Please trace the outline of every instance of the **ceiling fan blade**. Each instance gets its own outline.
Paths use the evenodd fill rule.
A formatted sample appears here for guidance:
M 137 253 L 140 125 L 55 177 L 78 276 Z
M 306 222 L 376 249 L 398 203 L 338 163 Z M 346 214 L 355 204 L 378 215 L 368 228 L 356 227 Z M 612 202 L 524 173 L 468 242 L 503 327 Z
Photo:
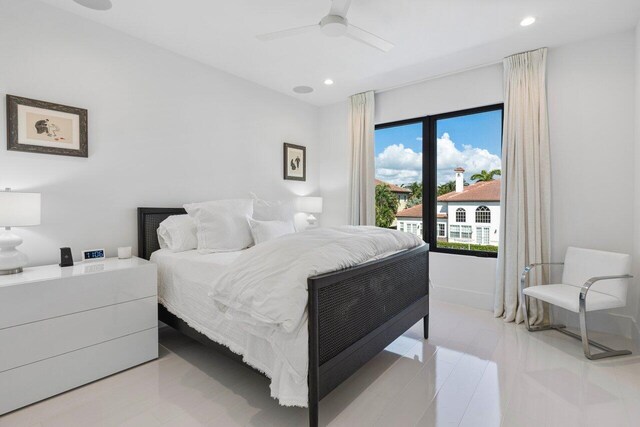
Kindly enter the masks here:
M 311 25 L 289 29 L 280 31 L 257 35 L 256 38 L 263 41 L 269 41 L 277 39 L 284 38 L 306 33 L 315 30 L 320 29 L 318 24 Z
M 393 44 L 377 36 L 351 24 L 349 24 L 347 30 L 346 36 L 355 40 L 361 42 L 370 46 L 378 49 L 384 52 L 390 51 L 394 46 Z
M 337 15 L 342 17 L 346 17 L 346 15 L 350 6 L 351 0 L 332 0 L 332 3 L 329 15 Z

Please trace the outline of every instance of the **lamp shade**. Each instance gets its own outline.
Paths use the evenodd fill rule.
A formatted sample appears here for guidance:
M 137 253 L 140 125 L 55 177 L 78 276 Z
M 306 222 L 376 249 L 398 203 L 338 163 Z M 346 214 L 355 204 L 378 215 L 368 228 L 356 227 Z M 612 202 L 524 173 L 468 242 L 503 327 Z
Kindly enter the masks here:
M 301 197 L 297 199 L 297 209 L 299 212 L 310 213 L 321 213 L 323 208 L 323 201 L 322 197 Z
M 0 227 L 25 226 L 39 225 L 41 220 L 41 193 L 30 193 L 6 191 L 0 191 Z

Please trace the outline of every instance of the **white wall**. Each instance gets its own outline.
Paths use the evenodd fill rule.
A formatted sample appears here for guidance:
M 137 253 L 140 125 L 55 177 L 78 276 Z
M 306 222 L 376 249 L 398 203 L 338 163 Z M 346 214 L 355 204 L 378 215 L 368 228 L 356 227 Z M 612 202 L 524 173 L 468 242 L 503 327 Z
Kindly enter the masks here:
M 548 95 L 551 142 L 552 189 L 552 257 L 561 260 L 568 245 L 629 253 L 633 252 L 634 206 L 635 176 L 633 154 L 634 150 L 635 72 L 635 38 L 632 31 L 550 49 L 548 60 Z M 617 310 L 611 314 L 598 313 L 591 316 L 591 324 L 600 329 L 631 335 L 631 316 L 635 312 L 638 298 L 637 286 L 640 284 L 637 280 L 628 297 L 629 308 Z M 576 324 L 576 316 L 569 316 L 568 323 Z
M 631 253 L 633 248 L 634 209 L 634 193 L 639 200 L 636 170 L 640 170 L 640 154 L 635 165 L 631 154 L 634 149 L 634 82 L 637 72 L 634 68 L 634 34 L 630 31 L 549 49 L 548 82 L 552 167 L 552 252 L 554 258 L 562 258 L 568 244 Z M 376 122 L 381 123 L 502 102 L 502 66 L 498 64 L 381 93 L 376 96 Z M 488 309 L 492 308 L 496 265 L 496 260 L 432 253 L 430 265 L 435 297 Z M 333 153 L 346 150 L 346 103 L 322 108 L 323 142 Z M 637 310 L 639 280 L 630 296 L 630 307 L 612 315 L 597 316 L 592 324 L 598 329 L 615 330 L 627 335 L 631 333 L 631 317 Z M 347 189 L 347 183 L 337 184 L 338 177 L 344 175 L 333 165 L 334 189 Z M 347 217 L 335 214 L 325 220 L 331 223 L 345 222 Z M 333 198 L 347 202 L 348 192 L 334 191 Z M 324 181 L 325 169 L 324 163 L 321 168 Z M 640 212 L 634 223 L 640 224 Z M 348 167 L 348 159 L 340 163 Z M 323 162 L 329 161 L 323 153 Z
M 0 187 L 42 192 L 42 226 L 15 230 L 26 240 L 21 249 L 28 254 L 33 265 L 57 262 L 60 246 L 72 246 L 76 258 L 82 249 L 104 247 L 111 256 L 118 246 L 136 245 L 136 206 L 180 206 L 186 202 L 217 198 L 247 197 L 250 190 L 265 198 L 286 198 L 317 191 L 319 178 L 316 140 L 319 128 L 319 109 L 301 102 L 46 5 L 29 0 L 0 0 L 0 95 L 11 94 L 85 108 L 89 110 L 89 159 L 6 151 L 4 144 L 0 148 Z M 303 183 L 282 180 L 282 145 L 285 141 L 308 146 L 308 181 Z M 6 135 L 4 118 L 0 123 L 0 135 Z M 3 99 L 0 115 L 5 116 Z

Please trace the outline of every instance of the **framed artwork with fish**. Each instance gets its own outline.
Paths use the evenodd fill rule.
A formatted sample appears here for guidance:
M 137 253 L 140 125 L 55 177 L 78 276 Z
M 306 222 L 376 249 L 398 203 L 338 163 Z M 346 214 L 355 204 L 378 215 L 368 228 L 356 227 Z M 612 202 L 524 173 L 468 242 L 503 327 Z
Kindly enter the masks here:
M 6 95 L 7 109 L 7 149 L 13 151 L 20 151 L 36 153 L 83 157 L 88 157 L 88 127 L 87 120 L 88 114 L 86 109 L 79 108 L 21 97 L 10 95 Z
M 284 179 L 289 180 L 306 181 L 306 147 L 287 143 L 284 143 Z

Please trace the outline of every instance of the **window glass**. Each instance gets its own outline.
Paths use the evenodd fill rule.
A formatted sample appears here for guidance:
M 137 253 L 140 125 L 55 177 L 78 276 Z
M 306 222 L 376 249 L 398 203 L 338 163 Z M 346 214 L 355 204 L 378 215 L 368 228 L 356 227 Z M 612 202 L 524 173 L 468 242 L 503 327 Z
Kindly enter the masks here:
M 497 252 L 499 242 L 500 182 L 501 173 L 502 107 L 489 111 L 475 111 L 446 114 L 433 117 L 433 124 L 436 153 L 436 211 L 450 222 L 464 223 L 459 230 L 450 233 L 447 238 L 439 238 L 434 243 L 436 247 L 452 251 L 460 250 L 465 251 Z

